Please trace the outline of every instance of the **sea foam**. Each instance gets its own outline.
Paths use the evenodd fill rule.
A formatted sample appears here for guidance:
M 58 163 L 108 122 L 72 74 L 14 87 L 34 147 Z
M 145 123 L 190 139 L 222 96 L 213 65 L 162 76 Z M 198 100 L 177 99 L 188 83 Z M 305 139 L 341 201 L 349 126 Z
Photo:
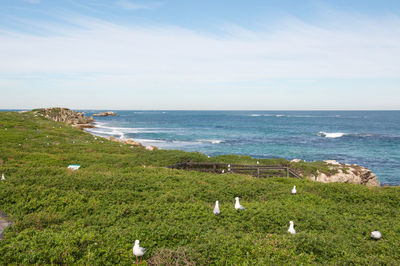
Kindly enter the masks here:
M 318 135 L 323 137 L 330 138 L 339 138 L 344 136 L 347 135 L 346 133 L 336 132 L 331 133 L 327 132 L 322 132 L 322 131 L 318 133 Z

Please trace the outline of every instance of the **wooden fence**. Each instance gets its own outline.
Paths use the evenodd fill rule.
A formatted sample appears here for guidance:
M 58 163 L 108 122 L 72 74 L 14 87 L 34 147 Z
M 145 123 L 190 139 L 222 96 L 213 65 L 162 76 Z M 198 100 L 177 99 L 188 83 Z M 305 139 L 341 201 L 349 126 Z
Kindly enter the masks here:
M 206 172 L 221 173 L 233 173 L 250 175 L 257 178 L 264 177 L 293 177 L 301 179 L 302 177 L 297 174 L 291 169 L 289 167 L 281 166 L 250 165 L 225 164 L 223 163 L 199 163 L 190 162 L 186 163 L 181 163 L 173 165 L 168 166 L 168 168 L 177 169 L 199 171 Z

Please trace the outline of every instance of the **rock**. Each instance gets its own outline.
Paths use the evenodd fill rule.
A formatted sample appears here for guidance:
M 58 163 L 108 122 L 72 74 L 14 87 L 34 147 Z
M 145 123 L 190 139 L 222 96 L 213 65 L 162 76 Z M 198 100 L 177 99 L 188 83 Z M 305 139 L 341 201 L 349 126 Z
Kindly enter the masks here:
M 88 124 L 90 123 L 86 124 L 73 124 L 72 126 L 80 129 L 87 128 L 94 128 L 96 127 L 92 124 Z
M 114 136 L 110 136 L 109 139 L 111 141 L 117 142 L 130 145 L 137 146 L 141 146 L 143 145 L 137 142 L 132 139 L 122 140 L 124 139 L 115 138 Z
M 335 165 L 340 165 L 340 163 L 334 160 L 325 160 L 324 162 L 328 164 Z
M 357 184 L 360 184 L 368 186 L 380 186 L 380 184 L 377 177 L 372 171 L 367 168 L 357 165 L 341 164 L 336 161 L 332 160 L 328 160 L 324 162 L 326 162 L 329 166 L 330 169 L 338 171 L 334 174 L 328 175 L 329 174 L 322 173 L 318 171 L 316 176 L 314 175 L 308 178 L 313 180 L 325 183 L 337 182 Z
M 7 214 L 6 216 L 1 210 L 0 212 L 0 241 L 3 237 L 3 235 L 5 228 L 11 225 L 13 224 L 9 221 Z
M 107 111 L 109 112 L 103 112 L 92 115 L 95 116 L 102 117 L 107 116 L 117 116 L 117 114 L 111 111 Z
M 131 139 L 128 139 L 124 142 L 127 144 L 136 146 L 140 146 L 141 144 L 137 142 L 135 142 L 135 141 Z
M 34 111 L 36 117 L 38 113 L 39 115 L 51 120 L 58 122 L 63 122 L 71 125 L 81 129 L 86 128 L 92 128 L 95 126 L 91 124 L 95 121 L 94 120 L 93 117 L 89 118 L 82 112 L 79 112 L 73 111 L 67 108 L 62 108 L 56 107 L 54 108 L 45 108 L 33 110 Z
M 111 141 L 118 142 L 122 142 L 122 140 L 113 136 L 110 136 L 109 139 Z
M 291 162 L 296 163 L 300 162 L 304 162 L 304 160 L 300 159 L 295 159 L 291 160 Z
M 158 148 L 154 146 L 146 146 L 145 149 L 147 150 L 154 151 L 152 150 L 157 150 Z

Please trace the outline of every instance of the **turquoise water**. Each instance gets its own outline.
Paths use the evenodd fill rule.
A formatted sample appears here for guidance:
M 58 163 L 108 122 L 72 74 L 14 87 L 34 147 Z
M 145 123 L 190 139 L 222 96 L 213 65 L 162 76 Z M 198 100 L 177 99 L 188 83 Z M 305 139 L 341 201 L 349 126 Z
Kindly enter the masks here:
M 178 149 L 188 151 L 199 151 L 208 155 L 233 154 L 248 155 L 259 158 L 267 158 L 276 157 L 288 159 L 299 158 L 307 161 L 332 159 L 344 163 L 358 164 L 369 168 L 376 174 L 383 185 L 400 185 L 400 111 L 114 111 L 120 115 L 116 117 L 97 117 L 98 128 L 90 130 L 94 134 L 124 138 L 132 138 L 146 145 L 154 145 L 164 149 Z M 98 111 L 84 111 L 89 116 Z

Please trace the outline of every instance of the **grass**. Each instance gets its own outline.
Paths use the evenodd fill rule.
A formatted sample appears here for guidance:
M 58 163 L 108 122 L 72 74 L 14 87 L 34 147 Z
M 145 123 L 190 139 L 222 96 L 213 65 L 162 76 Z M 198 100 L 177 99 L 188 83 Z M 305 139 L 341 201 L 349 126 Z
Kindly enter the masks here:
M 150 264 L 255 264 L 263 265 L 290 264 L 397 264 L 400 259 L 400 189 L 396 187 L 369 188 L 361 185 L 341 184 L 324 184 L 306 180 L 282 178 L 254 179 L 248 176 L 231 174 L 224 175 L 167 169 L 163 166 L 186 161 L 211 161 L 235 163 L 255 163 L 256 159 L 245 156 L 220 156 L 208 159 L 204 154 L 161 150 L 151 151 L 98 138 L 64 124 L 50 121 L 30 113 L 0 112 L 0 172 L 4 172 L 7 180 L 0 183 L 0 209 L 10 216 L 14 224 L 6 230 L 4 239 L 0 243 L 0 264 L 116 264 L 131 265 L 135 260 L 131 251 L 135 239 L 139 239 L 142 246 L 148 250 L 143 259 Z M 323 163 L 299 163 L 298 169 L 305 173 L 312 173 L 317 170 L 328 171 Z M 235 196 L 239 196 L 247 210 L 239 213 L 233 209 Z M 376 241 L 370 239 L 369 235 L 372 230 L 382 231 L 383 239 Z M 221 216 L 215 217 L 212 212 L 215 200 L 220 200 Z M 259 160 L 261 164 L 290 164 L 284 160 Z M 291 235 L 287 233 L 290 219 L 294 221 L 297 234 Z M 77 171 L 67 170 L 68 164 L 79 164 L 83 167 Z M 297 185 L 298 195 L 291 195 L 290 191 L 293 185 Z

